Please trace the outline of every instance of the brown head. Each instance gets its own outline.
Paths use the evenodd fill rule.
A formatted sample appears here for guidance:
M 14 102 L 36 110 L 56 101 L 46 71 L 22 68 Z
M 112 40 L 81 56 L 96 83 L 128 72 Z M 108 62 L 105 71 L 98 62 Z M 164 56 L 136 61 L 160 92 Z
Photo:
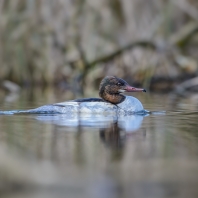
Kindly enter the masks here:
M 145 89 L 132 87 L 125 81 L 122 79 L 118 78 L 114 76 L 107 76 L 101 81 L 99 89 L 99 96 L 104 99 L 104 100 L 114 104 L 118 104 L 124 101 L 125 97 L 125 96 L 120 93 L 127 92 L 146 92 L 146 90 Z

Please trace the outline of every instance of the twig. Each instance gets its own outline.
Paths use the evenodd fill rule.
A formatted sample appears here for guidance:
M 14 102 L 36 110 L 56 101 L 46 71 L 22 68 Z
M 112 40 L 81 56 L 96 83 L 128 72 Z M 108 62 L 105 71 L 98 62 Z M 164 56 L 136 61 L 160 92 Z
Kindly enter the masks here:
M 172 2 L 177 6 L 183 11 L 186 12 L 186 13 L 197 21 L 198 21 L 198 10 L 193 6 L 185 0 L 173 0 Z
M 106 62 L 125 52 L 127 50 L 129 50 L 133 48 L 138 46 L 140 47 L 144 47 L 148 48 L 155 49 L 157 48 L 155 44 L 150 41 L 136 41 L 138 42 L 133 42 L 126 46 L 122 48 L 120 48 L 114 52 L 106 56 L 104 56 L 93 61 L 89 63 L 88 67 L 89 69 L 93 67 L 95 65 L 102 62 Z
M 170 40 L 170 43 L 174 44 L 172 45 L 177 45 L 181 47 L 185 46 L 186 44 L 192 37 L 194 35 L 198 32 L 198 24 L 195 22 L 189 22 L 188 24 L 183 26 L 180 30 L 171 36 L 169 40 Z
M 89 72 L 89 70 L 95 68 L 93 67 L 99 63 L 102 63 L 107 62 L 111 60 L 117 56 L 120 55 L 126 51 L 138 46 L 148 48 L 155 49 L 157 48 L 155 44 L 150 41 L 136 41 L 131 43 L 126 46 L 122 47 L 110 54 L 99 58 L 89 63 L 87 62 L 85 57 L 81 57 L 83 62 L 85 65 L 85 70 L 82 75 L 82 81 L 83 83 L 86 76 Z M 82 53 L 81 54 L 82 56 Z
M 196 78 L 193 78 L 189 80 L 187 80 L 177 86 L 176 87 L 174 91 L 176 93 L 181 95 L 185 95 L 184 94 L 188 88 L 196 86 L 198 86 L 198 77 L 194 77 Z

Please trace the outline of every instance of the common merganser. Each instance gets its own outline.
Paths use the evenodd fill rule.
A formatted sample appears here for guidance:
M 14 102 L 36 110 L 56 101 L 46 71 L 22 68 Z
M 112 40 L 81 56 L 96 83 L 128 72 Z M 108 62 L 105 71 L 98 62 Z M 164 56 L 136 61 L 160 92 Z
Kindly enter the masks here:
M 113 76 L 107 76 L 101 81 L 99 89 L 99 96 L 102 98 L 90 98 L 78 99 L 70 101 L 52 104 L 42 106 L 34 109 L 22 110 L 0 111 L 0 114 L 23 114 L 21 113 L 30 114 L 59 114 L 82 113 L 103 113 L 134 114 L 145 114 L 149 112 L 144 109 L 142 104 L 137 98 L 130 96 L 126 96 L 121 93 L 128 92 L 146 92 L 146 90 L 142 88 L 137 88 L 130 86 L 127 82 L 120 78 Z

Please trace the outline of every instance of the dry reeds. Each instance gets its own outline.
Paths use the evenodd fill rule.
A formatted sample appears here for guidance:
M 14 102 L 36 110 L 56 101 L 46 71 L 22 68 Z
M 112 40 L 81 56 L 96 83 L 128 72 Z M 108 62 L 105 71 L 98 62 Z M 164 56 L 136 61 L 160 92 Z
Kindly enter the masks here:
M 195 59 L 198 49 L 193 44 L 193 51 L 189 45 L 190 42 L 197 43 L 198 22 L 197 21 L 198 6 L 196 1 L 180 0 L 174 1 L 152 0 L 126 0 L 122 1 L 118 0 L 78 0 L 74 1 L 64 0 L 0 0 L 0 80 L 8 79 L 20 84 L 50 84 L 63 81 L 69 83 L 77 79 L 84 83 L 89 84 L 105 75 L 116 75 L 127 78 L 133 77 L 134 81 L 146 84 L 148 86 L 154 76 L 163 76 L 176 77 L 186 70 L 179 66 L 178 57 L 184 56 L 188 58 L 193 59 L 196 65 L 193 72 L 197 71 L 197 62 Z M 189 30 L 187 34 L 180 38 L 179 42 L 174 36 L 179 34 L 181 29 L 194 22 L 193 31 Z M 141 43 L 145 41 L 150 43 L 156 48 L 145 48 L 145 46 L 139 45 L 134 47 L 134 43 Z M 130 49 L 125 47 L 129 45 L 133 46 Z M 121 53 L 115 54 L 118 50 Z M 185 67 L 189 67 L 188 62 Z

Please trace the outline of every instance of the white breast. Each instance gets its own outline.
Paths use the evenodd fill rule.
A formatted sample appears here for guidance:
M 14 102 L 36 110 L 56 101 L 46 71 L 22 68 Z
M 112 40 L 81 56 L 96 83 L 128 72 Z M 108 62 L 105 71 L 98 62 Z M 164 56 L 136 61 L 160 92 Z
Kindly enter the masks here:
M 134 112 L 138 112 L 144 110 L 142 103 L 136 98 L 131 96 L 126 96 L 125 100 L 121 103 L 117 105 L 119 107 L 119 111 L 123 112 L 125 112 L 123 111 L 132 113 Z

